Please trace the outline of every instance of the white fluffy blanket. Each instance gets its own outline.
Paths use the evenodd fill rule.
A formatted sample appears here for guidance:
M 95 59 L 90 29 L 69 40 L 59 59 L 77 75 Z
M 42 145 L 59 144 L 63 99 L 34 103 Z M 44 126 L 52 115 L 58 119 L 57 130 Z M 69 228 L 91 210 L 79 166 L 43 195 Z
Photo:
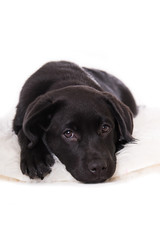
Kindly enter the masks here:
M 148 108 L 146 107 L 141 107 L 138 116 L 134 120 L 134 129 L 133 136 L 137 139 L 137 143 L 129 144 L 117 154 L 117 168 L 115 173 L 112 179 L 113 181 L 118 180 L 126 176 L 132 176 L 138 173 L 145 174 L 152 171 L 160 172 L 160 111 L 159 109 Z M 57 159 L 52 169 L 52 172 L 42 180 L 32 180 L 28 177 L 22 174 L 20 170 L 19 164 L 20 160 L 19 156 L 20 154 L 20 149 L 17 141 L 17 137 L 11 130 L 12 121 L 14 113 L 7 116 L 0 120 L 0 176 L 14 179 L 27 182 L 44 182 L 67 181 L 76 181 L 71 175 L 70 173 L 66 171 L 65 166 L 60 163 Z

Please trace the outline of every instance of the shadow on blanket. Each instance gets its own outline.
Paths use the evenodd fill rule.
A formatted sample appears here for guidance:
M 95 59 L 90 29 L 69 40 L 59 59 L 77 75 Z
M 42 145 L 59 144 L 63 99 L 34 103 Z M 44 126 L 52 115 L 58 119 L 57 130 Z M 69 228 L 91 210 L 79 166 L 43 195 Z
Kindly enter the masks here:
M 138 116 L 134 120 L 134 128 L 133 137 L 139 140 L 134 144 L 129 144 L 117 154 L 117 168 L 115 174 L 109 182 L 117 181 L 128 178 L 134 177 L 140 174 L 145 174 L 151 172 L 160 172 L 160 153 L 159 149 L 160 143 L 160 109 L 156 109 L 144 107 L 141 107 Z M 20 149 L 17 141 L 17 137 L 11 130 L 12 120 L 15 112 L 7 116 L 0 120 L 0 173 L 1 179 L 16 180 L 27 182 L 54 182 L 67 181 L 76 182 L 76 180 L 72 177 L 70 173 L 66 171 L 65 166 L 58 161 L 58 158 L 52 168 L 52 172 L 42 180 L 32 180 L 28 177 L 22 174 L 19 167 L 19 163 L 20 159 L 19 157 Z

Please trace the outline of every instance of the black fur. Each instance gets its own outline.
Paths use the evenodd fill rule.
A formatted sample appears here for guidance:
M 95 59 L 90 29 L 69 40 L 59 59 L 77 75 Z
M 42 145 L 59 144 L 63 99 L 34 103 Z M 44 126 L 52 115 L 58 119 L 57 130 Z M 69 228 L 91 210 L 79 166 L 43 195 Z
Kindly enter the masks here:
M 137 107 L 134 99 L 128 88 L 119 80 L 113 76 L 99 70 L 82 68 L 75 64 L 61 61 L 62 62 L 51 62 L 44 65 L 27 80 L 23 87 L 21 92 L 16 114 L 13 124 L 13 129 L 18 136 L 19 142 L 21 149 L 21 168 L 22 172 L 32 178 L 43 178 L 51 171 L 51 167 L 54 163 L 54 159 L 51 153 L 54 153 L 66 167 L 69 172 L 78 180 L 87 183 L 93 183 L 102 182 L 109 178 L 114 174 L 116 167 L 116 152 L 120 149 L 127 143 L 133 141 L 132 133 L 133 127 L 133 122 L 132 115 L 137 115 Z

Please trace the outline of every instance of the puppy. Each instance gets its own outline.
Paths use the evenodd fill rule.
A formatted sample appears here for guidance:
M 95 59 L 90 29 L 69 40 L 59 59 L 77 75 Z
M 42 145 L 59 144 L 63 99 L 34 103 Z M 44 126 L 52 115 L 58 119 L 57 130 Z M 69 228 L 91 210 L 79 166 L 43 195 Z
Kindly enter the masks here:
M 21 91 L 16 113 L 13 123 L 13 129 L 18 136 L 19 143 L 21 148 L 21 155 L 20 166 L 22 173 L 27 175 L 31 178 L 43 178 L 51 172 L 51 167 L 54 163 L 54 156 L 57 156 L 74 178 L 85 183 L 97 183 L 102 182 L 108 179 L 114 174 L 116 167 L 116 152 L 120 150 L 125 144 L 133 141 L 132 133 L 133 127 L 133 118 L 137 113 L 137 107 L 134 99 L 128 88 L 119 80 L 113 76 L 103 71 L 81 67 L 73 63 L 61 61 L 59 62 L 50 62 L 44 65 L 27 80 Z

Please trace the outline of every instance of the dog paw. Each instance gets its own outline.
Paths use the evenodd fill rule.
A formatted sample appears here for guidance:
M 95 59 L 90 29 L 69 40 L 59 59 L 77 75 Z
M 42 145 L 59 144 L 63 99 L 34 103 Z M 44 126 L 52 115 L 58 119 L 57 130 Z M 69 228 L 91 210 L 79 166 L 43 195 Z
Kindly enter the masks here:
M 28 150 L 22 153 L 21 154 L 21 162 L 20 167 L 23 174 L 28 175 L 31 179 L 40 178 L 42 181 L 44 177 L 51 172 L 51 167 L 54 163 L 54 161 L 53 157 L 49 154 L 48 153 L 44 155 L 41 151 Z

